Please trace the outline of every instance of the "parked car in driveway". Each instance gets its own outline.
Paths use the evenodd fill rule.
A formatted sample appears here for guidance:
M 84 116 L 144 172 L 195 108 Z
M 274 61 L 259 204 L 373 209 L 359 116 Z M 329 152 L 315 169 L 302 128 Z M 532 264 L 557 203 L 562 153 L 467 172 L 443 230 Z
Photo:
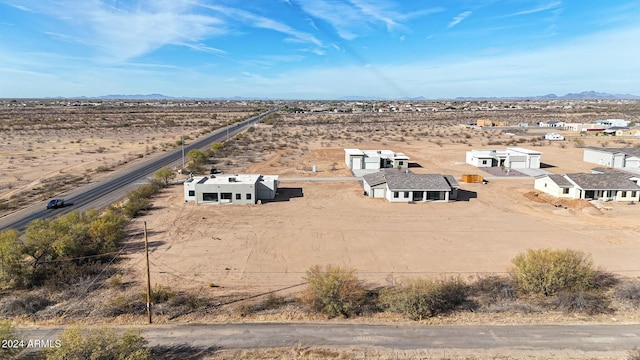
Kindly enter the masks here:
M 64 199 L 52 199 L 47 203 L 46 208 L 49 209 L 54 209 L 64 207 L 65 203 Z

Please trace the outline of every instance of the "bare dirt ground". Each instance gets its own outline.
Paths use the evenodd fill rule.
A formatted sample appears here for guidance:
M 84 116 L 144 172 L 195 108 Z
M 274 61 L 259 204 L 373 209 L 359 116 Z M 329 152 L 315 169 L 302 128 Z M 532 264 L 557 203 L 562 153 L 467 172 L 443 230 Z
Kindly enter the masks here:
M 510 268 L 510 261 L 516 254 L 531 248 L 573 248 L 591 253 L 595 264 L 624 277 L 640 276 L 637 259 L 640 254 L 637 218 L 640 206 L 607 203 L 611 210 L 603 211 L 583 202 L 565 203 L 566 208 L 557 208 L 551 203 L 532 200 L 533 179 L 494 180 L 487 185 L 462 183 L 461 188 L 472 193 L 471 200 L 447 203 L 395 204 L 363 197 L 360 185 L 354 181 L 286 181 L 286 177 L 341 177 L 350 175 L 345 167 L 343 147 L 358 147 L 364 149 L 390 149 L 403 152 L 422 167 L 411 169 L 418 173 L 466 174 L 483 172 L 463 162 L 466 151 L 473 148 L 504 148 L 504 145 L 486 145 L 486 133 L 481 133 L 460 143 L 446 138 L 439 144 L 427 138 L 354 142 L 347 139 L 335 139 L 330 142 L 313 140 L 304 144 L 305 150 L 279 150 L 265 161 L 253 164 L 237 171 L 281 175 L 281 201 L 251 206 L 202 206 L 183 202 L 181 186 L 170 187 L 155 200 L 156 209 L 143 218 L 153 232 L 149 239 L 154 245 L 151 255 L 153 282 L 181 289 L 197 290 L 216 295 L 268 292 L 302 283 L 305 271 L 315 264 L 337 264 L 356 268 L 361 279 L 384 285 L 389 277 L 459 274 L 465 278 L 485 273 L 504 273 Z M 569 144 L 539 142 L 535 148 L 543 152 L 542 161 L 551 165 L 546 170 L 557 173 L 587 171 L 595 166 L 582 162 L 582 149 Z M 143 261 L 140 254 L 131 258 L 131 264 L 142 274 Z M 509 135 L 495 134 L 493 138 L 511 142 Z M 456 127 L 445 127 L 443 132 L 458 132 Z M 292 134 L 303 130 L 293 126 Z M 318 172 L 309 171 L 314 164 Z

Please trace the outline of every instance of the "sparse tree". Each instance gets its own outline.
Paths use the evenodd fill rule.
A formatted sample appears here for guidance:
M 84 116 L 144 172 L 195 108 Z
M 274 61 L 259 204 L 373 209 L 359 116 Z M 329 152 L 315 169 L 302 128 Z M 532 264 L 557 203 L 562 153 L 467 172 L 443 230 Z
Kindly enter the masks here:
M 206 162 L 208 157 L 207 156 L 203 151 L 197 149 L 193 149 L 189 151 L 187 155 L 189 160 L 193 165 L 197 166 L 204 165 Z
M 168 186 L 170 181 L 174 179 L 175 179 L 176 175 L 172 170 L 167 167 L 165 167 L 155 172 L 157 173 L 154 174 L 155 179 L 156 179 L 163 182 L 165 186 Z

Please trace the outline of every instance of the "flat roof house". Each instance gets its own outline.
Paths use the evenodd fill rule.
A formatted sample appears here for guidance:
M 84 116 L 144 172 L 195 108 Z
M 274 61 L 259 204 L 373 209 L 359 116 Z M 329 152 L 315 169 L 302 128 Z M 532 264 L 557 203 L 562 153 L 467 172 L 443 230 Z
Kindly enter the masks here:
M 517 147 L 511 147 L 503 151 L 495 150 L 472 150 L 466 152 L 466 163 L 478 167 L 491 167 L 502 166 L 509 167 L 513 169 L 525 169 L 529 168 L 536 169 L 540 168 L 540 160 L 541 152 Z
M 385 198 L 390 202 L 423 202 L 432 201 L 445 202 L 457 199 L 457 194 L 459 185 L 453 176 L 449 175 L 431 174 L 415 174 L 406 170 L 385 169 L 380 171 L 362 176 L 365 194 L 372 198 Z
M 349 169 L 353 170 L 368 169 L 373 170 L 385 168 L 405 169 L 408 168 L 409 157 L 402 153 L 396 152 L 389 150 L 371 150 L 349 149 L 344 149 L 345 153 L 345 163 Z
M 226 203 L 241 204 L 256 204 L 258 200 L 267 200 L 274 199 L 276 194 L 278 183 L 278 176 L 253 174 L 236 174 L 234 175 L 224 174 L 218 175 L 192 177 L 184 182 L 184 201 L 195 201 L 196 204 L 222 204 Z
M 617 201 L 640 201 L 640 184 L 638 186 L 639 176 L 615 171 L 617 172 L 583 173 L 564 174 L 562 175 L 554 174 L 542 175 L 535 178 L 534 188 L 555 197 L 561 198 L 578 199 L 599 199 Z
M 617 168 L 640 169 L 640 148 L 609 148 L 589 147 L 585 147 L 583 154 L 583 161 L 609 167 Z

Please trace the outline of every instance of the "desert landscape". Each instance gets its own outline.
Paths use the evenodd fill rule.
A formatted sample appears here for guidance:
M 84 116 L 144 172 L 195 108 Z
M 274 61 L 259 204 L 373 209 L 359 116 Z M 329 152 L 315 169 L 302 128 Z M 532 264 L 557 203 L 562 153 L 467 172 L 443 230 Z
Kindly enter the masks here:
M 381 199 L 370 199 L 363 196 L 361 185 L 352 178 L 344 163 L 344 147 L 352 147 L 353 143 L 341 140 L 304 142 L 304 150 L 279 150 L 266 160 L 237 171 L 244 173 L 278 174 L 281 178 L 280 192 L 284 200 L 257 205 L 235 206 L 196 205 L 182 201 L 183 191 L 181 186 L 170 187 L 154 200 L 158 208 L 142 218 L 155 233 L 148 239 L 156 245 L 151 253 L 153 277 L 157 283 L 179 288 L 201 289 L 215 283 L 214 293 L 267 292 L 289 287 L 301 283 L 307 269 L 316 264 L 337 264 L 355 268 L 362 279 L 383 285 L 389 277 L 459 274 L 466 277 L 490 273 L 504 273 L 510 268 L 510 258 L 529 248 L 572 248 L 589 252 L 599 266 L 625 277 L 637 277 L 640 273 L 636 259 L 640 256 L 636 205 L 606 203 L 609 210 L 600 210 L 585 201 L 574 201 L 561 208 L 533 197 L 533 178 L 494 178 L 486 185 L 461 183 L 461 188 L 477 196 L 466 201 L 447 203 L 393 204 Z M 355 145 L 363 149 L 386 148 L 405 153 L 422 167 L 411 169 L 417 173 L 468 174 L 490 175 L 464 162 L 464 153 L 471 148 L 492 148 L 477 137 L 489 136 L 494 141 L 513 141 L 514 136 L 482 131 L 459 144 L 464 137 L 454 125 L 435 130 L 450 134 L 441 144 L 419 136 L 396 140 L 401 134 L 389 136 L 384 142 L 362 140 Z M 542 160 L 551 166 L 548 171 L 558 173 L 586 171 L 595 166 L 582 162 L 582 149 L 573 145 L 541 142 L 533 146 L 543 153 Z M 142 263 L 139 255 L 131 260 L 142 274 Z M 269 131 L 261 124 L 251 135 Z M 305 132 L 304 128 L 295 128 L 289 132 Z M 515 139 L 534 139 L 533 134 Z
M 520 102 L 446 102 L 415 104 L 361 103 L 333 103 L 320 106 L 313 102 L 289 102 L 283 110 L 232 139 L 209 162 L 226 172 L 280 175 L 280 200 L 252 206 L 199 206 L 182 201 L 182 185 L 170 186 L 154 199 L 154 209 L 142 218 L 152 231 L 149 240 L 153 245 L 151 256 L 154 283 L 186 290 L 208 289 L 212 294 L 257 293 L 287 288 L 302 282 L 306 269 L 315 264 L 336 264 L 353 267 L 365 280 L 382 284 L 393 276 L 460 274 L 466 277 L 509 271 L 511 257 L 529 248 L 572 248 L 589 252 L 596 264 L 624 277 L 638 277 L 637 206 L 607 203 L 608 210 L 601 210 L 583 201 L 561 204 L 536 197 L 532 178 L 496 178 L 464 162 L 465 152 L 472 149 L 490 149 L 514 146 L 531 147 L 542 152 L 542 161 L 550 173 L 588 172 L 594 165 L 582 161 L 582 146 L 640 146 L 640 140 L 578 135 L 566 132 L 567 141 L 556 142 L 541 140 L 545 130 L 537 127 L 538 122 L 553 119 L 568 121 L 590 121 L 601 118 L 626 118 L 637 122 L 638 104 L 632 101 Z M 0 150 L 7 159 L 1 180 L 4 212 L 16 209 L 11 200 L 50 196 L 79 181 L 85 182 L 101 174 L 100 168 L 113 169 L 127 162 L 178 146 L 183 129 L 187 140 L 271 105 L 267 103 L 91 103 L 41 102 L 5 102 L 2 114 L 2 129 L 5 134 Z M 391 149 L 409 155 L 415 173 L 460 174 L 478 174 L 492 179 L 488 185 L 461 183 L 461 188 L 474 195 L 471 199 L 449 203 L 395 204 L 363 197 L 361 187 L 344 164 L 344 147 L 368 149 Z M 460 126 L 488 118 L 511 125 L 504 128 L 467 128 Z M 128 266 L 135 270 L 130 280 L 140 279 L 143 253 L 132 254 Z M 131 225 L 131 233 L 139 235 L 140 220 Z

